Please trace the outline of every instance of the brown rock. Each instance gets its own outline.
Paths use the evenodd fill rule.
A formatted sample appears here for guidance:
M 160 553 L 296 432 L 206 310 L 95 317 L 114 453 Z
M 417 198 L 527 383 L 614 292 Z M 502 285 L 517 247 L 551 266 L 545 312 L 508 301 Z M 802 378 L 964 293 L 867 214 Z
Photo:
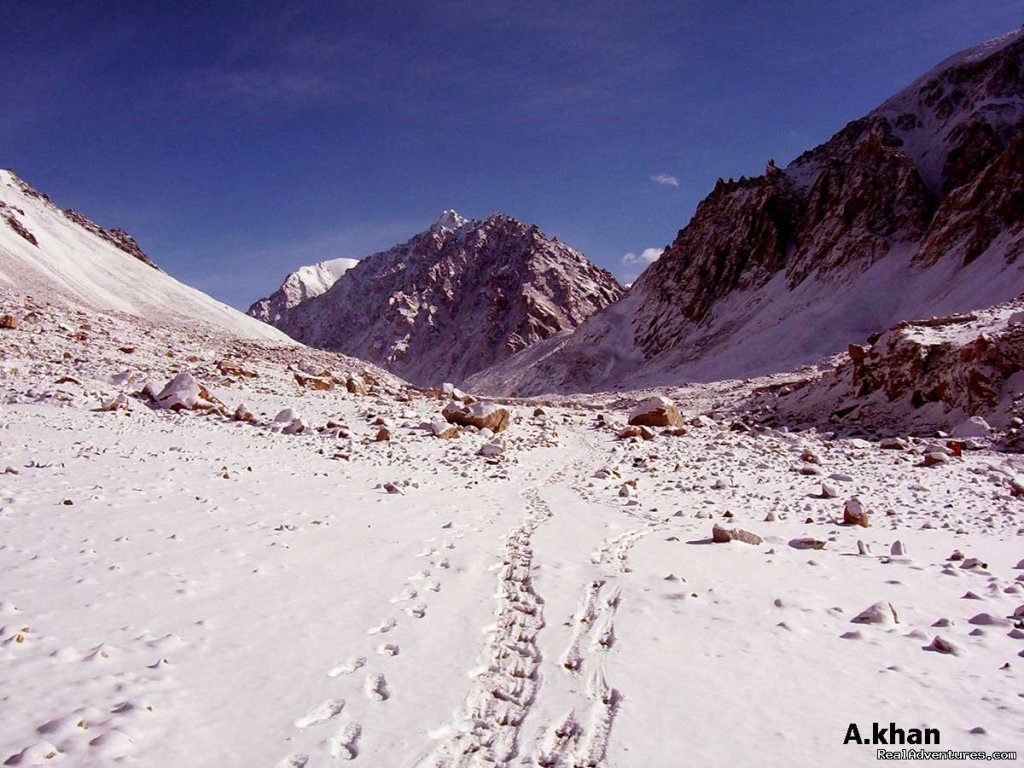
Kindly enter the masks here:
M 491 403 L 482 403 L 462 404 L 456 401 L 451 401 L 441 413 L 448 422 L 464 426 L 472 426 L 482 429 L 486 428 L 496 433 L 507 429 L 509 422 L 509 412 L 507 408 Z
M 757 545 L 763 543 L 763 539 L 758 535 L 740 528 L 729 529 L 716 523 L 713 527 L 712 534 L 712 540 L 716 543 L 726 543 L 732 541 L 740 541 L 748 544 Z
M 294 377 L 296 381 L 299 385 L 309 389 L 325 391 L 333 390 L 335 384 L 331 379 L 308 375 L 303 373 L 295 372 Z
M 367 393 L 367 386 L 362 377 L 356 376 L 349 376 L 346 382 L 347 391 L 352 394 L 360 396 L 365 396 Z
M 629 425 L 656 427 L 678 427 L 683 426 L 684 422 L 682 417 L 677 408 L 672 401 L 664 397 L 654 397 L 640 403 L 632 411 L 629 418 Z
M 15 316 L 8 314 L 4 314 L 0 319 L 0 329 L 13 330 L 18 328 L 19 322 Z
M 860 500 L 855 497 L 848 500 L 844 507 L 843 523 L 847 525 L 857 525 L 865 528 L 870 526 L 870 515 L 864 508 Z
M 378 442 L 390 441 L 392 437 L 390 430 L 386 427 L 381 427 L 378 432 L 374 440 Z

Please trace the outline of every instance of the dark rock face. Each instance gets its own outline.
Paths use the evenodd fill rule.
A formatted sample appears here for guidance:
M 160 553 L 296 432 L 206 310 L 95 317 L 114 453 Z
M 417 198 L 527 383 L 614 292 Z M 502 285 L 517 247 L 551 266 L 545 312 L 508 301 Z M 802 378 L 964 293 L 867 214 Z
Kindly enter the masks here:
M 122 229 L 116 228 L 103 228 L 92 221 L 82 214 L 69 208 L 62 211 L 68 219 L 110 243 L 122 251 L 155 269 L 159 269 L 155 263 L 146 255 L 133 237 Z
M 771 162 L 763 176 L 718 183 L 659 261 L 649 267 L 631 289 L 641 297 L 633 321 L 636 347 L 649 359 L 699 335 L 710 323 L 716 303 L 734 293 L 764 286 L 781 272 L 790 291 L 813 275 L 827 284 L 849 280 L 888 256 L 896 246 L 920 248 L 915 264 L 929 266 L 954 247 L 965 249 L 965 265 L 991 245 L 1000 233 L 1020 228 L 1024 219 L 1024 187 L 1021 174 L 1024 110 L 1024 34 L 993 53 L 955 56 L 868 116 L 850 123 L 824 144 L 800 156 L 782 172 Z M 1007 257 L 1015 258 L 1022 245 L 1018 241 Z
M 571 329 L 620 297 L 623 291 L 609 273 L 593 265 L 581 254 L 531 226 L 498 214 L 481 221 L 468 221 L 449 211 L 431 228 L 402 245 L 364 259 L 343 274 L 327 292 L 287 310 L 275 324 L 302 343 L 350 354 L 379 364 L 417 384 L 427 385 L 447 381 L 462 382 L 468 375 L 504 359 L 538 341 Z

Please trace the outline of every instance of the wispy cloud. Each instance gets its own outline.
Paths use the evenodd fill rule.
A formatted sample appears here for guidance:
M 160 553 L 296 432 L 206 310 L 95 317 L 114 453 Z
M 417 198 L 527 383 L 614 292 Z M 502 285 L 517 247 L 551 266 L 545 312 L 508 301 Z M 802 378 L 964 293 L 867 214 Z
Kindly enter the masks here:
M 652 175 L 649 177 L 650 181 L 656 184 L 677 188 L 680 186 L 678 178 L 674 176 L 661 173 Z
M 622 258 L 622 265 L 627 266 L 638 265 L 643 268 L 658 260 L 664 252 L 665 248 L 646 248 L 639 254 L 631 252 L 625 254 Z

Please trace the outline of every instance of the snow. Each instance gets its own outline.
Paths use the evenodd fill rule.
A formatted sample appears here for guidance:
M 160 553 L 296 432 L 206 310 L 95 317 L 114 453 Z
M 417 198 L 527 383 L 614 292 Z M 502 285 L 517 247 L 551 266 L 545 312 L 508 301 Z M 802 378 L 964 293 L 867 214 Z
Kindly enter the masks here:
M 269 340 L 284 344 L 293 344 L 284 334 L 253 319 L 125 253 L 113 245 L 70 221 L 59 208 L 44 198 L 27 194 L 14 174 L 8 170 L 0 170 L 0 200 L 12 214 L 39 242 L 35 246 L 18 234 L 0 218 L 0 280 L 33 295 L 61 296 L 71 304 L 123 312 L 165 323 L 201 323 L 241 337 Z
M 508 402 L 513 415 L 499 455 L 483 431 L 444 441 L 420 426 L 435 419 L 441 404 L 380 373 L 377 395 L 302 389 L 292 375 L 304 363 L 337 370 L 362 364 L 325 353 L 256 343 L 234 348 L 210 337 L 125 316 L 36 303 L 0 291 L 0 311 L 38 316 L 4 335 L 0 536 L 0 757 L 78 765 L 293 765 L 319 766 L 350 757 L 356 765 L 429 766 L 520 764 L 666 765 L 684 754 L 693 765 L 876 765 L 874 747 L 841 744 L 849 722 L 938 728 L 944 749 L 1017 749 L 1024 735 L 1019 632 L 1002 622 L 1024 603 L 1019 557 L 1024 510 L 1012 482 L 1024 473 L 1022 458 L 980 449 L 932 467 L 918 466 L 930 442 L 908 438 L 902 451 L 812 431 L 734 430 L 722 410 L 740 405 L 755 383 L 694 385 L 685 391 L 565 398 L 557 403 Z M 129 409 L 103 413 L 96 407 L 130 380 L 166 382 L 185 370 L 230 409 L 247 402 L 255 422 L 239 423 L 213 412 L 155 409 L 131 395 Z M 693 408 L 684 436 L 615 439 L 637 401 L 662 393 Z M 756 533 L 764 543 L 709 544 L 715 523 Z M 257 377 L 218 376 L 211 362 L 226 354 L 240 356 Z M 836 523 L 854 496 L 872 516 L 868 529 Z M 311 428 L 287 435 L 273 419 L 287 410 Z M 391 425 L 392 441 L 374 442 L 379 419 Z M 73 332 L 85 323 L 106 330 L 82 341 Z M 839 490 L 833 499 L 818 493 L 825 478 Z M 348 431 L 316 431 L 330 420 Z

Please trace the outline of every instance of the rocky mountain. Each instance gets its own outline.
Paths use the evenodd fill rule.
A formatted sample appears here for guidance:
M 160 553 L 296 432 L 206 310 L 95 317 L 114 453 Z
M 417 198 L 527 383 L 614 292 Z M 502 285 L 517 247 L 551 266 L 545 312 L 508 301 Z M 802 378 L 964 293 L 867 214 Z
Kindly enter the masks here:
M 674 381 L 742 377 L 786 369 L 846 348 L 846 344 L 909 318 L 964 311 L 1008 300 L 1024 289 L 1024 188 L 1021 184 L 1024 155 L 1024 34 L 1020 29 L 949 58 L 863 118 L 850 123 L 829 140 L 780 169 L 770 160 L 763 176 L 718 182 L 662 257 L 642 274 L 622 301 L 591 319 L 576 331 L 474 377 L 470 384 L 483 391 L 527 394 Z
M 182 283 L 159 269 L 128 233 L 116 228 L 103 228 L 72 209 L 62 210 L 46 195 L 31 187 L 9 170 L 0 170 L 0 287 L 9 287 L 38 300 L 59 301 L 68 305 L 121 312 L 173 326 L 204 326 L 238 337 L 292 344 L 284 334 Z
M 302 343 L 367 359 L 417 384 L 428 385 L 449 381 L 459 383 L 472 374 L 536 343 L 570 330 L 620 297 L 623 291 L 611 275 L 590 263 L 583 255 L 534 227 L 497 213 L 483 220 L 468 220 L 448 210 L 426 230 L 405 243 L 366 258 L 345 272 L 328 291 L 285 310 L 273 323 Z
M 349 269 L 357 264 L 359 260 L 348 258 L 338 258 L 302 267 L 286 276 L 280 288 L 271 295 L 252 304 L 247 311 L 249 315 L 271 324 L 278 322 L 285 312 L 302 302 L 324 293 Z

